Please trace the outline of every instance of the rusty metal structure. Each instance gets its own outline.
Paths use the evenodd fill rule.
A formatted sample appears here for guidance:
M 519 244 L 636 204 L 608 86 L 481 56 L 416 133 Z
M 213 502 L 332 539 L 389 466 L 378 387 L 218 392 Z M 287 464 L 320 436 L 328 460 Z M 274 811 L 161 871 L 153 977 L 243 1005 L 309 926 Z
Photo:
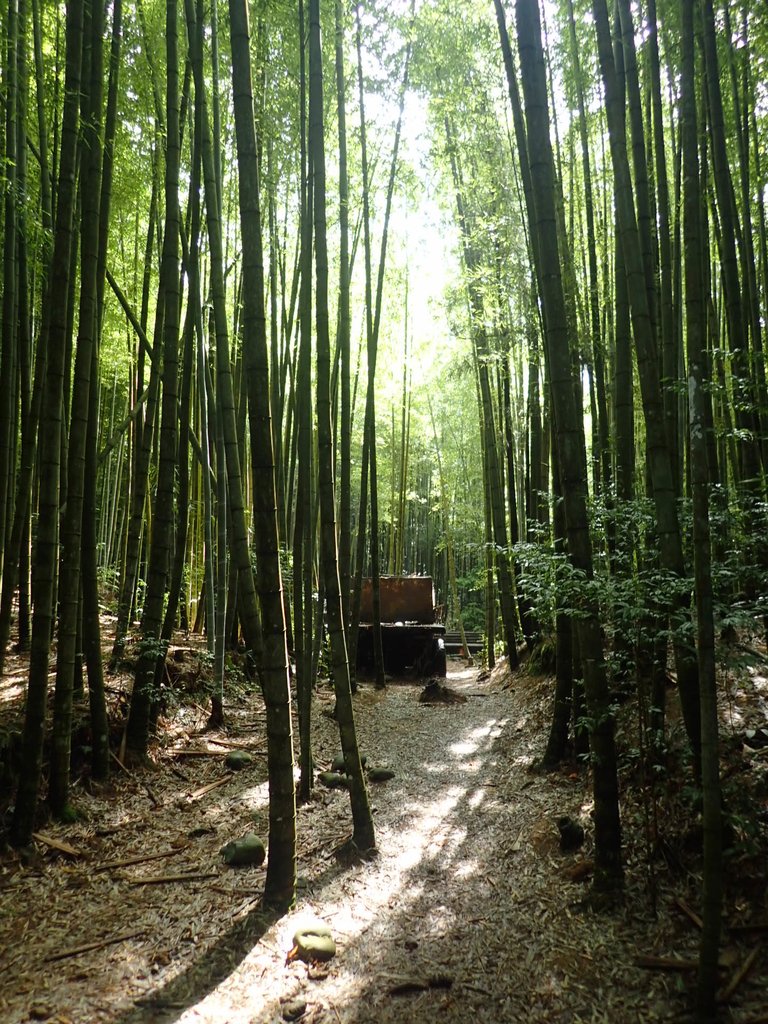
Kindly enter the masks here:
M 436 621 L 433 580 L 426 576 L 381 576 L 380 584 L 382 639 L 385 672 L 394 676 L 412 675 L 418 678 L 437 676 L 444 678 L 446 674 L 446 658 L 444 641 L 445 625 Z M 374 666 L 373 623 L 373 590 L 371 578 L 364 578 L 361 595 L 361 605 L 357 652 L 357 669 L 363 672 L 372 671 Z

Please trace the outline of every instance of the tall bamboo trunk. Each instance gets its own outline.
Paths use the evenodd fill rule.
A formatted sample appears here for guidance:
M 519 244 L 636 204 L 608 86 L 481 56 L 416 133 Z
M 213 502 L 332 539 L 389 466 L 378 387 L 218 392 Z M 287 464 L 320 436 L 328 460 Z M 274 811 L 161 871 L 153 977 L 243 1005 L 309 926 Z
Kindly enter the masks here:
M 624 262 L 646 430 L 646 448 L 655 509 L 660 564 L 664 570 L 681 579 L 685 577 L 685 567 L 676 502 L 673 472 L 662 401 L 653 313 L 649 305 L 649 281 L 643 261 L 643 246 L 638 229 L 630 174 L 624 118 L 624 106 L 617 77 L 605 0 L 592 0 L 611 148 L 619 236 Z M 680 634 L 681 630 L 675 629 L 674 648 L 680 698 L 687 736 L 697 765 L 700 743 L 698 677 L 696 662 Z M 689 614 L 687 598 L 678 597 L 674 610 L 675 626 L 685 626 Z
M 480 271 L 479 261 L 472 240 L 473 227 L 466 209 L 461 173 L 450 123 L 446 121 L 446 130 L 467 279 L 467 290 L 472 318 L 472 335 L 475 371 L 478 383 L 481 431 L 484 456 L 484 469 L 488 483 L 492 534 L 496 549 L 494 554 L 505 646 L 510 665 L 513 669 L 518 663 L 516 632 L 517 621 L 512 578 L 509 561 L 505 506 L 502 487 L 502 473 L 498 448 L 492 392 L 488 369 L 490 346 L 485 327 L 484 303 L 478 279 Z
M 698 659 L 701 688 L 701 740 L 703 805 L 704 861 L 702 904 L 703 914 L 697 994 L 697 1020 L 708 1021 L 717 1019 L 717 971 L 722 906 L 721 799 L 719 773 L 718 725 L 715 667 L 715 643 L 709 514 L 709 475 L 703 390 L 706 386 L 706 306 L 703 284 L 703 251 L 701 243 L 702 199 L 700 195 L 696 104 L 693 0 L 681 0 L 682 18 L 682 69 L 681 92 L 684 181 L 684 220 L 686 317 L 689 381 L 690 450 L 693 509 L 693 533 Z
M 31 652 L 24 725 L 21 773 L 11 830 L 12 841 L 19 846 L 28 843 L 33 829 L 42 764 L 50 643 L 52 632 L 54 588 L 58 539 L 59 499 L 65 340 L 75 200 L 75 180 L 83 24 L 83 5 L 81 0 L 70 0 L 67 6 L 65 99 L 62 120 L 60 160 L 57 189 L 56 226 L 49 298 L 51 318 L 39 451 L 38 527 L 34 553 L 34 602 Z
M 309 144 L 313 168 L 316 293 L 317 377 L 317 401 L 319 483 L 321 518 L 321 549 L 338 723 L 343 754 L 350 779 L 350 800 L 353 819 L 352 846 L 362 853 L 375 848 L 375 833 L 357 741 L 352 701 L 349 666 L 340 590 L 335 512 L 330 385 L 330 349 L 328 303 L 328 261 L 326 231 L 326 181 L 323 127 L 323 90 L 319 0 L 309 0 L 309 53 L 310 61 Z
M 657 229 L 658 247 L 660 313 L 659 323 L 664 407 L 671 450 L 676 493 L 681 494 L 682 476 L 682 454 L 680 442 L 679 403 L 678 388 L 680 355 L 673 284 L 672 215 L 670 204 L 664 125 L 656 0 L 649 0 L 647 12 L 649 49 L 650 93 L 652 109 L 653 146 L 658 217 Z
M 557 232 L 554 165 L 549 134 L 547 94 L 537 0 L 517 0 L 518 40 L 526 115 L 528 147 L 536 221 L 529 226 L 538 234 L 546 351 L 557 440 L 557 450 L 565 512 L 569 557 L 574 568 L 588 579 L 592 577 L 592 553 L 587 506 L 587 476 L 583 437 L 583 420 L 574 390 Z M 620 888 L 623 880 L 614 721 L 610 708 L 598 605 L 587 589 L 581 596 L 579 614 L 575 622 L 589 716 L 595 808 L 595 890 L 608 894 Z
M 98 288 L 97 284 L 100 202 L 102 165 L 103 19 L 101 5 L 86 3 L 86 30 L 90 32 L 88 90 L 83 97 L 82 130 L 80 256 L 80 297 L 67 466 L 67 500 L 61 527 L 61 552 L 59 578 L 59 619 L 49 800 L 54 814 L 61 817 L 68 813 L 69 773 L 72 720 L 72 702 L 80 611 L 82 523 L 85 480 L 85 463 L 89 423 L 91 380 L 97 343 Z
M 344 619 L 349 629 L 351 555 L 351 442 L 350 335 L 351 327 L 350 296 L 349 209 L 349 191 L 347 166 L 346 87 L 344 68 L 344 0 L 335 0 L 335 59 L 339 154 L 339 319 L 337 341 L 340 363 L 339 473 L 339 546 L 340 580 Z
M 3 291 L 0 321 L 0 572 L 3 565 L 10 523 L 7 515 L 13 475 L 15 424 L 12 424 L 18 374 L 17 293 L 18 258 L 16 211 L 17 124 L 18 0 L 8 0 L 6 26 L 4 80 L 5 123 L 4 184 L 5 190 L 3 232 Z
M 168 644 L 161 637 L 168 574 L 172 558 L 176 467 L 178 452 L 177 434 L 179 313 L 180 309 L 179 280 L 180 217 L 179 208 L 180 116 L 178 50 L 178 12 L 176 0 L 168 0 L 166 7 L 166 77 L 165 218 L 160 278 L 164 298 L 162 394 L 158 475 L 153 510 L 150 552 L 147 573 L 147 583 L 141 622 L 141 639 L 126 733 L 127 749 L 132 759 L 139 760 L 146 756 L 152 704 L 157 698 L 154 686 L 158 665 L 164 662 Z M 157 349 L 161 341 L 156 335 L 154 344 Z
M 263 629 L 262 685 L 266 705 L 269 783 L 269 856 L 264 900 L 270 905 L 285 908 L 294 902 L 296 873 L 296 824 L 289 670 L 280 563 L 280 554 L 265 312 L 258 163 L 250 66 L 247 0 L 229 0 L 240 213 L 243 244 L 243 348 L 247 377 L 259 591 Z
M 263 640 L 245 516 L 244 487 L 229 347 L 229 334 L 224 283 L 224 255 L 218 199 L 220 187 L 208 119 L 201 36 L 202 26 L 198 26 L 193 0 L 184 0 L 190 56 L 192 64 L 196 97 L 201 106 L 202 158 L 207 227 L 210 246 L 210 285 L 216 341 L 217 392 L 221 407 L 231 521 L 229 541 L 231 558 L 237 572 L 237 611 L 242 627 L 248 655 L 261 667 L 263 651 Z
M 296 493 L 293 540 L 294 576 L 294 632 L 297 698 L 300 739 L 300 776 L 299 795 L 302 802 L 308 801 L 312 790 L 314 771 L 311 736 L 312 696 L 314 687 L 313 660 L 313 578 L 315 538 L 312 495 L 313 459 L 311 370 L 312 292 L 312 257 L 313 211 L 311 163 L 307 154 L 306 58 L 304 4 L 299 1 L 300 86 L 300 158 L 301 174 L 300 195 L 301 211 L 299 261 L 296 268 L 300 281 L 298 316 L 298 341 L 294 385 L 296 469 Z

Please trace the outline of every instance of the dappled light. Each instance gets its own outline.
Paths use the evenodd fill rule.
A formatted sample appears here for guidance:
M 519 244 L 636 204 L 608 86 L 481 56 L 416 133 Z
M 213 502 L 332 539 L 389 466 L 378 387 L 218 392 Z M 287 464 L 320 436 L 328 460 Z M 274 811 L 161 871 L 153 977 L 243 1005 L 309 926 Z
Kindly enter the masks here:
M 456 729 L 449 718 L 441 716 L 439 737 L 433 737 L 430 753 L 442 748 L 452 756 L 442 762 L 430 760 L 421 766 L 434 781 L 416 800 L 397 797 L 393 788 L 374 795 L 375 804 L 394 796 L 389 813 L 394 815 L 392 822 L 378 821 L 379 859 L 322 889 L 322 901 L 305 898 L 296 912 L 286 915 L 264 938 L 265 947 L 285 956 L 291 947 L 293 934 L 307 921 L 319 917 L 343 938 L 343 949 L 352 954 L 357 944 L 383 950 L 396 939 L 389 922 L 393 913 L 406 919 L 422 904 L 413 938 L 414 949 L 433 940 L 441 943 L 456 927 L 463 914 L 451 903 L 441 902 L 435 886 L 441 881 L 450 887 L 484 873 L 483 860 L 467 856 L 467 845 L 476 830 L 469 817 L 480 808 L 487 794 L 473 782 L 474 774 L 485 768 L 505 725 L 505 717 L 486 717 L 468 727 Z M 346 1014 L 363 1012 L 367 972 L 358 960 L 356 970 L 342 968 L 334 973 L 331 1004 Z M 222 993 L 214 990 L 179 1020 L 222 1024 L 234 1010 L 233 1005 L 222 1005 Z M 268 985 L 260 986 L 258 994 L 249 988 L 247 1013 L 268 1015 L 277 998 L 285 998 L 285 981 L 272 991 Z M 247 955 L 237 973 L 247 977 L 263 959 L 264 951 L 255 950 Z M 387 707 L 393 703 L 405 713 L 408 702 L 413 700 L 412 691 L 388 694 Z M 405 750 L 400 739 L 390 746 L 390 757 Z M 417 721 L 422 709 L 412 707 L 407 721 Z M 232 984 L 232 978 L 221 981 L 222 992 Z M 368 742 L 366 725 L 361 722 L 363 742 Z M 421 751 L 414 749 L 410 755 L 419 763 Z M 436 786 L 439 796 L 430 799 L 429 791 Z M 381 715 L 386 713 L 385 705 L 374 706 Z
M 26 687 L 26 680 L 24 676 L 20 674 L 7 674 L 4 679 L 2 688 L 0 690 L 0 706 L 5 705 L 12 705 L 18 702 L 20 698 L 24 695 Z
M 620 949 L 629 948 L 653 921 L 644 914 L 594 921 L 572 908 L 577 895 L 567 873 L 589 863 L 589 827 L 586 854 L 559 854 L 555 820 L 562 811 L 588 824 L 594 807 L 577 770 L 538 779 L 528 774 L 543 709 L 532 683 L 525 701 L 451 668 L 448 684 L 471 697 L 465 705 L 425 707 L 417 702 L 418 687 L 397 683 L 383 697 L 366 687 L 357 698 L 359 741 L 369 758 L 396 766 L 395 778 L 370 790 L 380 855 L 350 868 L 339 867 L 333 855 L 347 821 L 344 793 L 329 791 L 300 809 L 299 894 L 296 909 L 273 921 L 258 916 L 258 899 L 265 868 L 216 871 L 213 859 L 222 841 L 266 820 L 266 785 L 261 764 L 189 804 L 190 778 L 163 812 L 167 823 L 151 842 L 152 853 L 171 850 L 169 861 L 94 874 L 89 897 L 105 908 L 132 892 L 129 878 L 212 873 L 212 877 L 180 884 L 176 894 L 146 884 L 136 927 L 153 920 L 153 938 L 141 936 L 98 954 L 111 985 L 93 992 L 103 1005 L 114 1004 L 108 1024 L 246 1024 L 277 1019 L 281 1007 L 302 999 L 312 1014 L 349 1024 L 386 1024 L 430 1019 L 494 1021 L 523 1019 L 548 1024 L 560 998 L 587 1012 L 596 985 L 603 984 Z M 318 919 L 332 930 L 338 952 L 329 965 L 287 962 L 296 932 Z M 139 786 L 132 797 L 146 808 L 104 815 L 105 828 L 126 842 L 164 820 L 147 809 L 147 794 Z M 638 969 L 621 981 L 626 1006 L 660 1004 L 670 996 L 661 974 L 650 978 Z M 158 750 L 155 770 L 142 777 L 157 794 L 170 765 L 211 765 L 211 758 L 171 760 Z M 328 764 L 336 748 L 331 721 L 319 716 L 317 757 Z M 59 934 L 61 912 L 72 922 L 70 903 L 50 903 L 48 933 Z M 172 841 L 181 832 L 198 835 L 172 854 Z M 568 933 L 576 921 L 586 944 L 574 947 Z M 633 890 L 646 877 L 642 858 L 637 856 Z M 86 843 L 87 829 L 66 832 L 75 846 Z M 31 877 L 17 890 L 17 901 L 35 882 Z M 53 869 L 71 879 L 66 862 Z M 658 941 L 663 941 L 667 923 L 659 926 Z
M 393 0 L 176 1 L 11 0 L 0 9 L 0 971 L 0 1024 L 663 1024 L 766 1024 L 768 894 L 768 4 L 714 0 Z

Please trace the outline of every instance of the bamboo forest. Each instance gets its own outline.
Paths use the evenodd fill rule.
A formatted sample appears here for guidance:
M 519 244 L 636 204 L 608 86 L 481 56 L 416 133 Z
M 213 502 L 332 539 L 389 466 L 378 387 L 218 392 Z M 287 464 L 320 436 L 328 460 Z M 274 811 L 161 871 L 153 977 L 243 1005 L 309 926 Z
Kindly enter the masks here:
M 0 1022 L 76 1024 L 433 1024 L 623 1024 L 657 1021 L 768 1024 L 768 4 L 738 0 L 7 0 L 0 5 Z

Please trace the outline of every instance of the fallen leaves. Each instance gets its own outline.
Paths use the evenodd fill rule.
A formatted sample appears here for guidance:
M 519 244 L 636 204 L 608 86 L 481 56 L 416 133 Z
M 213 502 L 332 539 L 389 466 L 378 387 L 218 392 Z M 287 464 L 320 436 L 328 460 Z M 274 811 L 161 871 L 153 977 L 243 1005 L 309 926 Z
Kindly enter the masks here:
M 374 763 L 392 763 L 398 781 L 373 790 L 380 857 L 343 867 L 331 854 L 349 828 L 348 796 L 318 787 L 315 801 L 298 812 L 302 880 L 298 905 L 330 921 L 338 951 L 333 959 L 301 961 L 296 944 L 285 959 L 296 925 L 292 915 L 247 944 L 216 994 L 236 1019 L 334 1021 L 335 1005 L 361 1024 L 400 1024 L 407 1019 L 480 1024 L 524 1020 L 529 1024 L 587 1019 L 596 1005 L 610 1022 L 668 1019 L 696 961 L 696 911 L 677 896 L 666 875 L 660 880 L 659 919 L 650 922 L 640 862 L 629 864 L 627 910 L 600 916 L 575 895 L 571 881 L 588 881 L 593 869 L 588 809 L 580 800 L 589 789 L 588 771 L 527 776 L 549 706 L 522 677 L 513 694 L 495 674 L 485 697 L 446 711 L 421 709 L 416 686 L 392 685 L 384 698 L 364 686 L 355 698 L 360 740 Z M 255 918 L 263 874 L 248 867 L 239 875 L 219 867 L 221 845 L 254 827 L 267 835 L 265 764 L 260 756 L 246 773 L 223 775 L 226 751 L 256 745 L 264 736 L 259 697 L 249 693 L 229 716 L 228 734 L 199 736 L 194 713 L 168 724 L 152 771 L 138 767 L 116 777 L 115 793 L 82 795 L 85 818 L 65 831 L 53 825 L 40 834 L 76 851 L 76 857 L 38 838 L 44 852 L 30 868 L 16 860 L 0 886 L 0 1019 L 29 1020 L 31 1000 L 64 1022 L 125 1020 L 124 1005 L 189 1009 L 189 998 L 168 987 L 211 957 Z M 756 944 L 767 927 L 761 904 L 730 929 L 735 956 L 723 966 L 722 995 L 736 1001 L 736 1020 L 768 1024 L 764 1014 L 765 966 Z M 584 859 L 574 860 L 560 852 L 556 822 L 560 807 L 587 824 Z M 318 764 L 329 765 L 338 747 L 337 725 L 317 715 L 314 726 Z M 46 972 L 54 988 L 40 988 L 40 962 L 70 958 L 69 970 Z M 639 948 L 676 965 L 650 969 L 634 961 Z M 451 677 L 451 686 L 477 690 L 476 677 Z M 214 1020 L 203 989 L 198 995 L 203 1019 Z M 190 779 L 180 783 L 171 770 L 181 759 Z M 149 807 L 148 784 L 158 803 Z

